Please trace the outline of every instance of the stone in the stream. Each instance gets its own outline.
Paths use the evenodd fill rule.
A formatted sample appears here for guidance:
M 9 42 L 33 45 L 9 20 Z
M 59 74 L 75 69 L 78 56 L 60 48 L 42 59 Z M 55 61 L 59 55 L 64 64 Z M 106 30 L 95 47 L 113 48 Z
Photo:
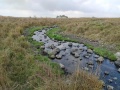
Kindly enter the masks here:
M 120 67 L 120 60 L 116 60 L 118 61 L 115 61 L 115 65 L 119 67 Z
M 83 47 L 80 47 L 79 50 L 82 51 L 83 51 Z
M 115 88 L 113 86 L 109 85 L 107 85 L 107 90 L 113 90 Z
M 52 49 L 56 48 L 55 47 L 53 43 L 50 47 Z
M 117 80 L 117 77 L 113 77 L 113 80 Z
M 100 56 L 97 61 L 101 63 L 102 62 L 104 61 L 104 58 Z
M 105 75 L 109 75 L 109 72 L 107 71 L 104 72 Z
M 53 54 L 52 54 L 48 56 L 52 59 L 55 59 L 55 55 Z
M 119 74 L 120 72 L 120 67 L 118 70 Z
M 95 66 L 91 65 L 88 65 L 89 68 L 93 68 Z
M 89 68 L 85 67 L 84 68 L 85 71 L 89 71 Z
M 79 57 L 79 54 L 76 52 L 75 51 L 74 57 L 77 58 Z
M 60 55 L 56 55 L 56 57 L 57 59 L 61 59 L 62 57 L 62 55 L 58 54 Z
M 93 61 L 88 61 L 87 64 L 90 65 L 94 65 Z
M 61 63 L 59 63 L 61 69 L 65 69 L 65 66 Z
M 95 58 L 99 58 L 99 56 L 98 55 L 94 55 Z
M 88 53 L 92 54 L 94 52 L 90 49 L 88 49 L 87 52 Z
M 68 46 L 72 47 L 73 44 L 70 42 L 69 41 Z
M 108 80 L 111 84 L 113 81 L 112 79 L 108 79 Z
M 39 48 L 44 49 L 45 49 L 45 46 L 42 46 Z
M 79 60 L 81 61 L 82 59 L 80 56 Z
M 119 59 L 120 61 L 120 52 L 117 52 L 115 55 L 118 61 Z
M 89 58 L 89 55 L 86 55 L 83 57 L 88 58 Z

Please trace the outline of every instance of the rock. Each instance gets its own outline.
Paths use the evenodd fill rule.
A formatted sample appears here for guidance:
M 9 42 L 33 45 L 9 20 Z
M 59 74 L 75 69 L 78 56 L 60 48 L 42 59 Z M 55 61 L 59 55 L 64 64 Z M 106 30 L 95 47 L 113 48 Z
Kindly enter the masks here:
M 95 67 L 92 65 L 87 66 L 90 68 L 91 68 Z
M 115 61 L 115 65 L 119 67 L 120 67 L 120 60 L 116 60 L 118 61 Z
M 79 57 L 80 61 L 82 60 L 81 56 L 80 59 Z
M 72 49 L 70 53 L 73 55 L 75 55 L 75 52 L 78 50 L 76 49 Z
M 59 48 L 55 48 L 54 50 L 56 53 L 57 55 L 60 51 L 60 49 Z
M 114 77 L 113 80 L 117 80 L 117 77 Z
M 87 52 L 91 54 L 94 52 L 90 49 L 88 49 Z
M 95 58 L 99 58 L 99 56 L 98 55 L 94 55 Z
M 117 52 L 115 55 L 118 61 L 119 59 L 120 61 L 120 52 Z
M 44 49 L 45 49 L 45 46 L 42 46 L 39 48 Z
M 50 47 L 52 49 L 56 48 L 55 47 L 53 43 Z
M 105 75 L 109 75 L 109 72 L 107 71 L 104 72 Z
M 68 46 L 72 47 L 73 44 L 71 42 L 67 44 L 69 45 Z
M 101 63 L 102 62 L 104 61 L 104 58 L 100 56 L 97 61 Z
M 87 64 L 90 65 L 94 65 L 93 61 L 88 61 Z
M 79 57 L 79 54 L 75 52 L 74 57 L 77 58 Z
M 89 58 L 89 56 L 87 55 L 83 56 L 86 58 Z
M 55 55 L 53 54 L 52 54 L 48 56 L 52 59 L 55 59 Z
M 89 71 L 89 68 L 85 67 L 84 68 L 85 71 Z
M 59 63 L 61 69 L 65 69 L 65 66 L 61 63 Z
M 79 50 L 83 51 L 83 48 L 81 47 L 80 46 Z
M 100 80 L 103 87 L 105 87 L 105 82 L 102 80 Z
M 120 72 L 120 67 L 118 70 L 119 74 Z
M 62 57 L 62 55 L 58 54 L 60 55 L 56 55 L 56 57 L 57 59 L 61 59 Z
M 112 79 L 108 79 L 108 80 L 111 84 L 113 81 Z
M 113 90 L 115 88 L 113 86 L 109 85 L 107 85 L 107 90 Z

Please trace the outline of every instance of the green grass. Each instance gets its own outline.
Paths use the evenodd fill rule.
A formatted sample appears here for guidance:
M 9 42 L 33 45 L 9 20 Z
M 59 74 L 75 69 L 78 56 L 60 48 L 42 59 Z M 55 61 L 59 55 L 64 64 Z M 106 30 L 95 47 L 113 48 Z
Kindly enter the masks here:
M 115 55 L 113 55 L 115 54 L 111 52 L 104 48 L 99 47 L 97 48 L 92 45 L 85 43 L 87 44 L 85 44 L 88 48 L 93 49 L 94 52 L 99 55 L 107 58 L 111 60 L 111 61 L 115 61 L 116 59 Z M 62 40 L 67 41 L 74 42 L 78 42 L 78 41 L 70 39 L 71 38 L 63 37 L 62 35 L 58 34 L 58 33 L 60 29 L 58 28 L 53 28 L 53 29 L 47 32 L 47 34 L 50 38 L 54 38 L 55 40 L 64 41 Z
M 56 32 L 60 31 L 60 29 L 58 28 L 53 28 L 53 29 L 48 31 L 47 33 L 47 37 L 48 35 L 51 39 L 54 38 L 56 40 L 63 41 L 76 42 L 78 41 L 74 40 L 73 40 L 69 38 L 65 37 L 64 37 Z
M 52 69 L 53 73 L 54 73 L 58 75 L 63 74 L 63 71 L 62 71 L 57 63 L 51 61 L 47 56 L 43 56 L 40 54 L 38 55 L 36 55 L 34 56 L 35 60 L 39 60 L 41 62 L 45 63 L 51 67 L 52 67 L 53 71 Z M 35 31 L 39 30 L 43 30 L 41 29 L 45 27 L 46 26 L 42 27 L 38 26 L 36 27 L 32 27 L 27 30 L 28 34 L 29 33 L 26 38 L 27 38 L 27 39 L 31 44 L 34 48 L 35 47 L 37 52 L 38 52 L 42 51 L 40 50 L 40 46 L 44 45 L 43 44 L 42 42 L 39 42 L 32 39 L 32 35 L 33 35 Z

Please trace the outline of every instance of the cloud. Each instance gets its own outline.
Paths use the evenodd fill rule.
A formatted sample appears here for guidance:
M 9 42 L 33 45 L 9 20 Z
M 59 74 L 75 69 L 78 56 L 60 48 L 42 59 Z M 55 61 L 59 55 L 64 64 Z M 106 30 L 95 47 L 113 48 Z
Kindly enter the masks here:
M 64 14 L 70 17 L 93 17 L 91 16 L 100 17 L 119 17 L 120 13 L 120 0 L 0 0 L 0 13 L 1 15 L 14 16 L 32 16 L 47 17 L 55 17 L 57 15 Z

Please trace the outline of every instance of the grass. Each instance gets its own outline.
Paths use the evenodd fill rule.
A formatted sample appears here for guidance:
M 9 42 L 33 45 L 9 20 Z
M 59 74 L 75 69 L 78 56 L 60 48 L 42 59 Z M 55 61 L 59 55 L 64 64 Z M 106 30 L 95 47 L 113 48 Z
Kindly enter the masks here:
M 48 90 L 67 90 L 65 89 L 77 90 L 81 89 L 82 90 L 90 90 L 90 88 L 96 90 L 101 90 L 102 86 L 100 82 L 96 76 L 95 75 L 91 75 L 80 70 L 79 73 L 75 73 L 67 78 L 62 75 L 61 76 L 61 71 L 58 66 L 58 65 L 52 62 L 45 56 L 43 56 L 39 54 L 41 50 L 39 48 L 35 48 L 44 44 L 42 44 L 32 40 L 31 37 L 34 31 L 35 31 L 42 28 L 41 27 L 47 26 L 51 26 L 56 24 L 61 26 L 66 25 L 71 22 L 78 22 L 77 19 L 64 19 L 36 18 L 22 18 L 8 17 L 0 16 L 0 64 L 0 90 Z M 73 81 L 70 86 L 66 84 L 66 79 Z M 29 31 L 28 35 L 26 32 L 26 36 L 23 35 L 27 27 Z M 28 28 L 31 27 L 33 28 Z M 84 82 L 79 82 L 82 81 Z
M 53 28 L 51 31 L 50 29 L 47 33 L 47 37 L 48 35 L 51 39 L 54 38 L 56 40 L 63 41 L 76 42 L 78 41 L 76 41 L 66 37 L 64 37 L 61 35 L 57 33 L 61 30 L 58 28 Z
M 115 53 L 113 53 L 108 50 L 104 48 L 98 47 L 94 47 L 94 46 L 89 44 L 85 44 L 88 48 L 93 49 L 94 52 L 99 55 L 107 58 L 113 61 L 117 60 L 117 59 L 114 54 Z M 53 29 L 47 32 L 47 34 L 51 39 L 54 38 L 55 40 L 64 41 L 62 40 L 66 41 L 73 42 L 78 42 L 78 41 L 65 37 L 61 36 L 63 35 L 58 34 L 58 33 L 60 29 L 58 28 L 53 28 Z

